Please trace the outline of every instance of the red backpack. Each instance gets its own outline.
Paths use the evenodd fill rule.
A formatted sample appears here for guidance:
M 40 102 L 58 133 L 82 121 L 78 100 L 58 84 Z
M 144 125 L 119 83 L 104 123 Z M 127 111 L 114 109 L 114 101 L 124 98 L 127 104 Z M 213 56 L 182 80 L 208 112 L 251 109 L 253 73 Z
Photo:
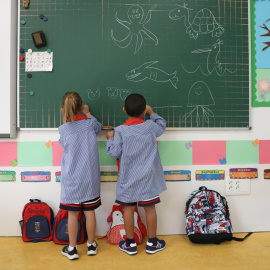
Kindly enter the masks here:
M 25 205 L 22 214 L 22 220 L 18 222 L 21 224 L 22 236 L 23 241 L 28 242 L 52 241 L 52 226 L 54 215 L 52 210 L 46 203 L 41 201 L 37 199 L 30 199 L 30 202 Z
M 54 220 L 53 227 L 53 239 L 54 243 L 66 245 L 69 244 L 68 223 L 68 210 L 60 209 L 57 214 Z M 86 229 L 86 221 L 85 216 L 82 210 L 80 210 L 78 217 L 78 227 L 77 244 L 82 244 L 85 240 L 87 236 Z
M 111 214 L 107 217 L 107 222 L 111 222 L 111 225 L 109 230 L 107 233 L 107 237 L 110 243 L 115 244 L 119 244 L 119 242 L 126 239 L 126 234 L 124 226 L 124 221 L 123 217 L 124 213 L 124 206 L 122 205 L 113 205 Z M 137 205 L 134 214 L 134 237 L 136 244 L 140 244 L 146 235 L 147 231 L 145 226 L 142 222 L 141 218 L 138 211 Z

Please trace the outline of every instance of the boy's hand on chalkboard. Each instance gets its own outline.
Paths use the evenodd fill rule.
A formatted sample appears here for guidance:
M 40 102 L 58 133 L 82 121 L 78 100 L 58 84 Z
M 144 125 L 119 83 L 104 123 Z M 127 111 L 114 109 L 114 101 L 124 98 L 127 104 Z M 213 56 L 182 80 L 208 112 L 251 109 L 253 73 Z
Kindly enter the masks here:
M 106 137 L 107 139 L 115 137 L 114 136 L 114 131 L 109 131 L 108 133 L 107 131 Z
M 89 110 L 89 106 L 84 104 L 83 108 L 83 112 L 86 116 L 90 116 L 91 114 Z
M 146 105 L 146 113 L 150 115 L 154 113 L 153 109 L 148 105 Z

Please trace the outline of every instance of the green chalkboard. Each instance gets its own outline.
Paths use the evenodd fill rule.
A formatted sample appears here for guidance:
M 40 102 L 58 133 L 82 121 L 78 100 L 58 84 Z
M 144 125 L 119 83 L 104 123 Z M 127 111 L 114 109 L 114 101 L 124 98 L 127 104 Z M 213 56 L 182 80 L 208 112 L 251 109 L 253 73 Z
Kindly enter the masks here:
M 19 63 L 19 98 L 20 128 L 57 128 L 62 122 L 60 110 L 61 98 L 66 91 L 77 91 L 93 113 L 104 126 L 116 126 L 122 124 L 126 118 L 122 110 L 125 98 L 130 93 L 142 93 L 154 110 L 166 119 L 168 128 L 249 128 L 249 49 L 248 26 L 248 1 L 230 0 L 120 0 L 31 0 L 28 8 L 20 7 L 20 21 L 24 20 L 26 24 L 20 24 L 20 47 L 27 51 L 31 48 L 33 53 L 52 50 L 53 58 L 53 71 L 26 72 L 26 60 L 30 58 L 24 53 L 19 54 L 27 58 Z M 38 31 L 44 31 L 47 45 L 40 48 L 35 48 L 31 34 Z M 41 13 L 47 20 L 41 19 Z M 33 78 L 27 78 L 28 73 Z

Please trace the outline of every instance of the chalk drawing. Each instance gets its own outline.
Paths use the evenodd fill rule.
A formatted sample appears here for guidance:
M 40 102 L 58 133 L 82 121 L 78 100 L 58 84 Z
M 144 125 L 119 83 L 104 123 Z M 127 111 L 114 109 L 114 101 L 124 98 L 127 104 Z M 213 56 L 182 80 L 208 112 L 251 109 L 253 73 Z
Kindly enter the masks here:
M 100 98 L 100 88 L 91 88 L 93 89 L 89 89 L 87 90 L 88 94 L 88 98 L 91 100 L 96 100 Z
M 235 70 L 233 71 L 226 68 L 225 65 L 220 63 L 220 56 L 221 44 L 223 44 L 223 41 L 218 39 L 211 47 L 212 48 L 200 49 L 190 52 L 193 53 L 207 53 L 206 63 L 203 64 L 198 66 L 194 71 L 189 71 L 181 64 L 184 70 L 188 73 L 194 73 L 198 70 L 200 70 L 203 74 L 207 76 L 212 74 L 215 70 L 217 74 L 217 75 L 222 76 L 226 71 L 230 73 L 234 73 L 237 71 Z
M 116 87 L 106 87 L 106 88 L 108 92 L 108 97 L 112 99 L 114 99 L 118 98 L 118 88 Z
M 186 27 L 186 33 L 188 33 L 190 38 L 197 39 L 198 35 L 212 33 L 212 37 L 220 37 L 224 32 L 225 31 L 223 27 L 219 24 L 217 22 L 213 14 L 209 9 L 205 8 L 201 9 L 195 16 L 192 22 L 190 24 L 190 12 L 192 9 L 187 8 L 186 4 L 182 5 L 184 6 L 179 5 L 169 13 L 169 18 L 173 20 L 178 20 L 182 18 L 184 18 L 184 22 Z
M 131 94 L 132 90 L 128 89 L 118 89 L 118 90 L 120 93 L 120 97 L 124 102 L 126 98 L 126 97 Z
M 120 95 L 120 97 L 124 102 L 126 98 L 132 91 L 133 90 L 128 89 L 124 89 L 117 87 L 106 87 L 106 88 L 108 92 L 108 97 L 112 99 L 117 99 Z
M 144 15 L 144 11 L 142 7 L 138 5 L 132 5 L 128 10 L 127 14 L 128 20 L 129 21 L 124 21 L 119 19 L 116 12 L 115 18 L 117 22 L 127 28 L 129 32 L 127 36 L 123 39 L 122 40 L 118 40 L 114 37 L 114 33 L 112 29 L 111 32 L 111 37 L 113 41 L 117 46 L 121 48 L 125 48 L 129 46 L 133 38 L 134 39 L 136 40 L 136 44 L 135 48 L 134 53 L 135 54 L 139 51 L 142 46 L 144 41 L 144 37 L 143 34 L 144 34 L 149 38 L 154 41 L 155 45 L 158 45 L 158 39 L 155 34 L 154 34 L 144 26 L 151 20 L 151 11 L 153 11 L 156 7 L 156 5 L 152 6 L 149 10 L 146 17 Z
M 199 126 L 202 124 L 209 123 L 209 118 L 214 116 L 213 112 L 207 107 L 211 106 L 216 104 L 215 103 L 210 90 L 206 83 L 202 81 L 198 81 L 192 85 L 189 91 L 188 98 L 188 102 L 187 107 L 191 107 L 191 110 L 183 116 L 183 121 L 187 120 L 190 116 L 191 120 L 194 113 L 196 116 L 196 125 Z
M 151 66 L 159 62 L 157 61 L 150 61 L 152 62 L 147 62 L 141 65 L 140 67 L 133 69 L 126 74 L 126 79 L 130 81 L 137 82 L 139 82 L 148 79 L 152 80 L 156 82 L 163 83 L 169 82 L 171 83 L 173 87 L 177 89 L 176 85 L 178 81 L 178 77 L 176 75 L 177 71 L 174 71 L 174 72 L 170 74 L 160 69 Z

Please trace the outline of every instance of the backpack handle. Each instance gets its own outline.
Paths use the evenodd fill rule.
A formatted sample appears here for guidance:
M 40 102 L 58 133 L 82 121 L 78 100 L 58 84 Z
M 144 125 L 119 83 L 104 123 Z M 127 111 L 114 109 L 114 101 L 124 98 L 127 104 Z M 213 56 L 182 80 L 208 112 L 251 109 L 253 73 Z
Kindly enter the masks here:
M 37 199 L 31 199 L 28 201 L 33 202 L 41 202 L 41 200 Z
M 202 186 L 198 189 L 201 191 L 206 191 L 207 189 L 207 187 L 203 186 Z

